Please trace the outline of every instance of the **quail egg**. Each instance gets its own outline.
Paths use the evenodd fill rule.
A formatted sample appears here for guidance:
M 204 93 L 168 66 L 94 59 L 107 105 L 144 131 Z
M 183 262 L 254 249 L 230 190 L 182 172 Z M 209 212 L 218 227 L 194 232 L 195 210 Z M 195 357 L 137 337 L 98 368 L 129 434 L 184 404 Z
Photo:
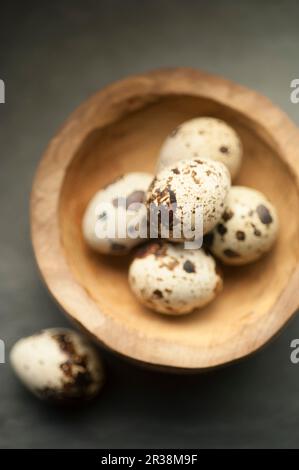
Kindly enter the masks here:
M 158 172 L 180 160 L 194 158 L 207 158 L 221 162 L 226 165 L 230 172 L 232 179 L 236 176 L 240 167 L 242 158 L 242 145 L 240 139 L 234 129 L 221 120 L 210 117 L 199 117 L 185 122 L 180 125 L 168 136 L 161 149 L 158 161 Z
M 202 249 L 184 249 L 182 245 L 168 243 L 152 242 L 136 250 L 136 255 L 129 268 L 129 282 L 132 290 L 142 304 L 157 312 L 169 315 L 180 315 L 190 313 L 195 309 L 203 306 L 212 301 L 217 294 L 222 288 L 222 278 L 216 270 L 216 264 L 214 259 Z
M 224 203 L 230 187 L 230 175 L 226 167 L 222 163 L 211 160 L 183 160 L 178 162 L 173 166 L 165 169 L 154 178 L 147 195 L 147 204 L 150 215 L 150 224 L 152 228 L 157 211 L 160 218 L 157 231 L 159 235 L 154 235 L 151 229 L 151 238 L 168 238 L 174 241 L 190 240 L 211 230 L 219 220 L 224 209 Z M 166 227 L 170 233 L 163 232 Z M 167 215 L 165 209 L 169 211 Z
M 112 182 L 106 187 L 95 194 L 87 206 L 83 219 L 82 226 L 84 238 L 89 246 L 100 253 L 118 255 L 127 254 L 130 249 L 141 241 L 142 236 L 146 237 L 146 210 L 144 205 L 146 192 L 153 178 L 151 174 L 139 172 L 133 172 L 124 175 Z
M 42 331 L 34 335 L 19 340 L 12 349 L 10 357 L 11 363 L 16 374 L 28 389 L 41 399 L 57 403 L 68 403 L 73 404 L 90 399 L 97 395 L 104 382 L 104 372 L 102 363 L 96 351 L 85 339 L 82 335 L 68 329 L 60 328 L 55 328 Z
M 278 234 L 278 218 L 276 210 L 264 195 L 260 192 L 250 188 L 239 186 L 233 186 L 230 190 L 227 198 L 224 211 L 221 219 L 211 233 L 207 235 L 207 239 L 210 250 L 213 254 L 221 259 L 225 264 L 234 265 L 241 265 L 249 263 L 256 260 L 266 252 L 270 250 L 276 239 Z

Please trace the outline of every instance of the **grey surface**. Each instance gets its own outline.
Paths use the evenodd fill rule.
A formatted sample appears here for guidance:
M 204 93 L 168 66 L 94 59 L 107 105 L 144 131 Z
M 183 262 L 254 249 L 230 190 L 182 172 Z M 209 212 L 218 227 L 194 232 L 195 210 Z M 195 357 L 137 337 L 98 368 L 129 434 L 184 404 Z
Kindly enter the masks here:
M 295 1 L 224 1 L 142 0 L 82 1 L 75 0 L 50 2 L 6 2 L 6 6 L 1 5 L 0 48 L 0 77 L 6 81 L 7 103 L 0 106 L 0 186 L 1 236 L 0 253 L 0 337 L 6 341 L 7 352 L 18 338 L 44 327 L 66 325 L 66 321 L 53 302 L 39 279 L 30 244 L 28 211 L 30 189 L 34 172 L 41 154 L 50 138 L 69 113 L 82 101 L 105 84 L 130 74 L 157 67 L 174 65 L 199 67 L 228 77 L 258 90 L 280 105 L 295 121 L 299 122 L 299 105 L 292 105 L 289 100 L 289 83 L 298 75 L 299 3 Z M 299 336 L 299 318 L 295 318 L 278 338 L 255 356 L 239 364 L 198 376 L 178 376 L 146 371 L 105 352 L 109 380 L 99 400 L 83 410 L 69 411 L 52 409 L 39 402 L 23 389 L 13 375 L 9 365 L 0 365 L 0 447 L 72 447 L 124 447 L 299 447 L 299 367 L 290 363 L 290 341 Z

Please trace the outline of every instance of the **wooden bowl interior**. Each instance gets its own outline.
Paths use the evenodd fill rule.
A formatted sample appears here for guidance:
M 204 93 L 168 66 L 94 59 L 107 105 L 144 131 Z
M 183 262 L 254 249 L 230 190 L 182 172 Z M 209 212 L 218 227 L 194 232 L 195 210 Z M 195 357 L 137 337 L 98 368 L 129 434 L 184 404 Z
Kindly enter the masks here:
M 207 348 L 211 345 L 223 345 L 237 338 L 240 332 L 249 324 L 266 315 L 281 294 L 297 264 L 299 256 L 299 217 L 299 200 L 295 178 L 280 156 L 273 140 L 252 122 L 229 108 L 214 101 L 194 96 L 179 96 L 169 95 L 130 113 L 108 127 L 95 129 L 81 145 L 67 170 L 60 196 L 59 214 L 61 238 L 68 264 L 78 282 L 82 285 L 101 311 L 143 335 L 159 340 L 166 339 L 177 344 Z M 234 127 L 241 137 L 244 147 L 244 162 L 239 176 L 235 184 L 241 184 L 263 191 L 277 207 L 281 224 L 279 239 L 273 251 L 254 264 L 244 267 L 224 268 L 224 289 L 217 299 L 205 308 L 186 316 L 175 318 L 158 315 L 140 305 L 130 291 L 127 279 L 129 258 L 116 258 L 98 255 L 88 249 L 82 237 L 81 222 L 84 209 L 94 193 L 120 174 L 131 171 L 145 171 L 154 172 L 156 159 L 161 144 L 171 129 L 185 120 L 203 115 L 222 118 Z

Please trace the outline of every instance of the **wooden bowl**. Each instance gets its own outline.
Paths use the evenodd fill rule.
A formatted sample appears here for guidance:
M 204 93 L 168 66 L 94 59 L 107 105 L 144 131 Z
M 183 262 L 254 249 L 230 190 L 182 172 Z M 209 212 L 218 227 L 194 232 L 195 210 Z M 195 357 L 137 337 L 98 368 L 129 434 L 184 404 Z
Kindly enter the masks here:
M 276 334 L 299 306 L 299 200 L 298 196 L 299 152 L 299 135 L 297 129 L 284 113 L 259 94 L 226 80 L 192 69 L 179 68 L 159 70 L 122 80 L 103 89 L 77 109 L 50 143 L 40 163 L 33 186 L 31 205 L 32 239 L 39 268 L 50 291 L 69 316 L 105 345 L 116 352 L 147 364 L 193 370 L 208 368 L 236 360 L 257 350 Z M 224 268 L 224 290 L 215 301 L 201 310 L 187 316 L 172 318 L 153 313 L 139 304 L 130 291 L 127 278 L 128 260 L 97 255 L 88 249 L 82 238 L 81 221 L 85 207 L 94 193 L 117 176 L 129 171 L 153 171 L 159 147 L 171 129 L 186 120 L 200 115 L 220 117 L 237 129 L 244 145 L 245 159 L 237 183 L 263 191 L 277 207 L 281 223 L 279 238 L 274 250 L 259 261 L 244 267 Z

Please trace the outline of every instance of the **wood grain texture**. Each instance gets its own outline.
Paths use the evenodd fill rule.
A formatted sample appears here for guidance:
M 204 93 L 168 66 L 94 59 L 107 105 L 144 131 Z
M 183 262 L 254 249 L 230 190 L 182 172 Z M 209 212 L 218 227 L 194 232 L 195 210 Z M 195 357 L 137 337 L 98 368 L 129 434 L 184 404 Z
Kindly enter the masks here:
M 50 291 L 69 316 L 105 345 L 121 354 L 145 363 L 169 367 L 195 370 L 209 368 L 239 359 L 257 350 L 279 331 L 299 306 L 299 216 L 299 132 L 287 116 L 268 100 L 257 93 L 228 81 L 193 69 L 178 68 L 157 70 L 144 75 L 131 77 L 111 85 L 96 94 L 77 109 L 50 143 L 39 165 L 32 190 L 31 217 L 33 247 L 41 273 Z M 224 268 L 224 290 L 214 302 L 195 313 L 179 318 L 170 318 L 155 314 L 139 304 L 130 291 L 127 280 L 128 258 L 116 259 L 95 254 L 86 247 L 81 235 L 81 221 L 84 210 L 94 192 L 122 173 L 141 170 L 154 171 L 156 158 L 160 145 L 171 129 L 183 121 L 201 115 L 215 116 L 225 120 L 240 134 L 244 147 L 245 157 L 241 172 L 236 182 L 263 191 L 277 207 L 281 223 L 280 235 L 273 251 L 251 266 Z

